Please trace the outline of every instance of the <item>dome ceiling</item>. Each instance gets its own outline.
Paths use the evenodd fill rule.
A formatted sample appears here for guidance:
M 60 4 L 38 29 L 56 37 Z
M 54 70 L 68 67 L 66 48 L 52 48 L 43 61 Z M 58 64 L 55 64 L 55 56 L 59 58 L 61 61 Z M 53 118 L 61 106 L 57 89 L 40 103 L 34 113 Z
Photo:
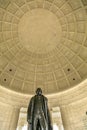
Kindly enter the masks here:
M 30 94 L 34 93 L 37 87 L 41 87 L 44 92 L 48 94 L 57 93 L 68 89 L 74 86 L 79 83 L 87 77 L 87 0 L 0 0 L 0 83 L 2 86 L 18 92 Z

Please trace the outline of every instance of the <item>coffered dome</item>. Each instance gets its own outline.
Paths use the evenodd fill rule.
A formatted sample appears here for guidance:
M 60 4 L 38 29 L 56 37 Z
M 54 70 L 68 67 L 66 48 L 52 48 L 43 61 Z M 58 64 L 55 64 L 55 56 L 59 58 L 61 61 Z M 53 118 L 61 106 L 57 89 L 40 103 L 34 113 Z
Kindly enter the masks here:
M 87 78 L 87 0 L 0 0 L 0 83 L 2 86 L 17 92 L 28 94 L 33 94 L 37 87 L 41 87 L 44 93 L 47 94 L 58 93 L 65 90 L 72 88 L 83 80 Z

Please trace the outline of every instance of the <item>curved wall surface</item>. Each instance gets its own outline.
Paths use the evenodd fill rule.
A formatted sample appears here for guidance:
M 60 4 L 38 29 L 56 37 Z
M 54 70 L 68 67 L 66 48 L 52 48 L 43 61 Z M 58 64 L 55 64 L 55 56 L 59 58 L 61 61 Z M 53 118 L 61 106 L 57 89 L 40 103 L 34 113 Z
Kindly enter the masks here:
M 52 108 L 59 107 L 60 107 L 60 109 L 62 116 L 63 123 L 65 130 L 85 130 L 87 118 L 86 112 L 87 110 L 87 103 L 86 105 L 87 99 L 87 80 L 86 80 L 81 83 L 81 84 L 77 86 L 73 89 L 63 92 L 59 94 L 50 95 L 46 95 L 48 98 L 50 111 Z M 17 123 L 19 114 L 21 107 L 27 107 L 30 99 L 33 96 L 31 95 L 25 95 L 18 93 L 16 93 L 6 89 L 5 88 L 4 90 L 2 86 L 0 89 L 0 106 L 1 122 L 0 122 L 2 130 L 6 130 L 5 129 L 7 126 L 8 130 L 15 130 L 16 126 L 17 128 Z M 13 122 L 13 126 L 11 122 L 11 120 Z M 13 119 L 11 118 L 14 117 Z M 5 113 L 7 114 L 4 114 Z

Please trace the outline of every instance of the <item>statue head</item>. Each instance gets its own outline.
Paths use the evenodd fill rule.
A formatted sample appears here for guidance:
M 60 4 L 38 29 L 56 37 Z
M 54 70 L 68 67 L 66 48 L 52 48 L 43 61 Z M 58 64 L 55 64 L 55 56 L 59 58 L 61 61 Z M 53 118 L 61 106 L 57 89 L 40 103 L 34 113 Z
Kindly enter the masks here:
M 41 88 L 37 88 L 36 93 L 38 95 L 42 95 L 42 91 Z

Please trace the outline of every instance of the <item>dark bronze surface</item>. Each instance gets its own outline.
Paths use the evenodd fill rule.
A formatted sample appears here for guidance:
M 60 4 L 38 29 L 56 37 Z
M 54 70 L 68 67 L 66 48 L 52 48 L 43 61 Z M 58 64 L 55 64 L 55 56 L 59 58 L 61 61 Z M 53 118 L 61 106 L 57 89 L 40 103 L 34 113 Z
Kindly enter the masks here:
M 51 121 L 48 107 L 47 102 L 48 101 L 46 97 L 43 95 L 42 96 L 42 92 L 41 88 L 38 88 L 36 91 L 36 95 L 31 98 L 28 108 L 27 115 L 28 126 L 28 130 L 52 130 Z

